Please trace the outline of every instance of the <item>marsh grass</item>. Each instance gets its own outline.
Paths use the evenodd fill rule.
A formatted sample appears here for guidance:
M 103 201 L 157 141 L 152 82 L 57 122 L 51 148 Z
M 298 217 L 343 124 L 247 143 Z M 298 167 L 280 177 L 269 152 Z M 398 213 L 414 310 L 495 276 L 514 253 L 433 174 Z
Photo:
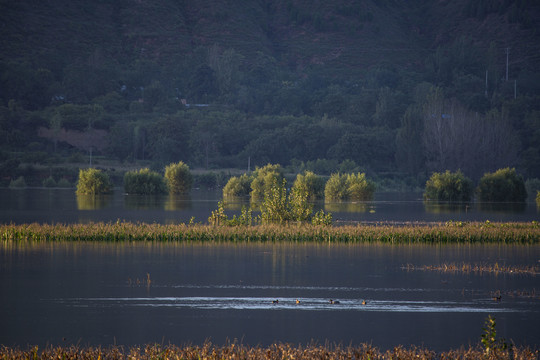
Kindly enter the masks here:
M 218 227 L 200 224 L 156 224 L 123 222 L 119 221 L 113 223 L 63 224 L 0 224 L 0 240 L 4 242 L 21 242 L 25 241 L 40 242 L 58 241 L 147 242 L 212 242 L 217 243 L 230 242 L 234 243 L 267 242 L 277 242 L 354 243 L 417 244 L 450 244 L 454 243 L 475 244 L 497 243 L 502 244 L 538 244 L 540 239 L 540 227 L 537 222 L 527 223 L 456 223 L 395 226 L 391 225 L 319 226 L 307 224 L 285 224 L 281 225 L 271 224 L 251 226 L 225 227 Z
M 492 264 L 481 264 L 459 263 L 445 263 L 438 265 L 428 265 L 416 266 L 409 263 L 401 268 L 408 271 L 435 271 L 447 273 L 463 273 L 468 274 L 473 273 L 479 275 L 488 274 L 492 274 L 496 275 L 500 274 L 527 275 L 535 276 L 540 274 L 540 265 L 525 266 L 499 265 L 498 263 Z
M 487 352 L 481 346 L 457 349 L 438 353 L 428 349 L 411 346 L 410 348 L 398 346 L 386 351 L 381 350 L 368 344 L 362 344 L 358 346 L 325 345 L 311 344 L 305 346 L 280 343 L 273 344 L 267 347 L 258 346 L 252 347 L 235 342 L 220 346 L 207 342 L 201 346 L 193 345 L 182 346 L 151 344 L 144 346 L 137 346 L 126 348 L 119 346 L 112 346 L 107 348 L 97 347 L 82 347 L 78 346 L 58 347 L 50 346 L 40 349 L 36 346 L 25 350 L 3 346 L 0 350 L 0 359 L 134 359 L 206 359 L 210 360 L 219 359 L 341 359 L 401 359 L 405 360 L 414 359 L 487 359 L 538 359 L 539 351 L 524 347 L 513 346 L 512 349 Z

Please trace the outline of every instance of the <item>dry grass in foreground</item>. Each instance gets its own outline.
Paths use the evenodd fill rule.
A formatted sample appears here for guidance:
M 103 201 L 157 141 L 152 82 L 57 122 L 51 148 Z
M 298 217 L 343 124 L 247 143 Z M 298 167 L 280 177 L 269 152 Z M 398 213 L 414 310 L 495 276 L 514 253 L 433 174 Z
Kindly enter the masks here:
M 300 346 L 296 347 L 288 344 L 274 344 L 268 347 L 251 347 L 235 343 L 223 346 L 217 346 L 208 342 L 202 346 L 188 346 L 180 347 L 173 345 L 148 345 L 144 347 L 136 347 L 126 348 L 117 346 L 108 348 L 94 347 L 83 348 L 78 346 L 64 347 L 49 347 L 42 349 L 35 347 L 26 350 L 4 347 L 0 348 L 0 359 L 101 359 L 201 359 L 311 359 L 453 359 L 524 359 L 538 359 L 540 351 L 521 347 L 514 347 L 509 350 L 501 350 L 486 352 L 482 347 L 472 348 L 464 348 L 438 353 L 426 349 L 414 347 L 408 348 L 400 346 L 388 351 L 382 351 L 370 345 L 365 344 L 353 347 L 310 345 L 304 347 Z

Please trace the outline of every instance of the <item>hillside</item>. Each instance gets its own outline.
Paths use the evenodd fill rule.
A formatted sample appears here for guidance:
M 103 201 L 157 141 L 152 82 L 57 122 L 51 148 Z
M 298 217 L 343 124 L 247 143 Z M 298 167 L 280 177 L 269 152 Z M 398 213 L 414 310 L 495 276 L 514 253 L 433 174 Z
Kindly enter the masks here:
M 93 149 L 102 155 L 125 161 L 150 160 L 156 169 L 168 161 L 186 160 L 194 166 L 213 167 L 242 167 L 247 157 L 253 157 L 256 165 L 275 161 L 287 165 L 330 160 L 324 171 L 335 171 L 337 164 L 349 159 L 359 169 L 377 174 L 394 173 L 422 180 L 431 170 L 468 169 L 475 178 L 497 166 L 515 166 L 528 177 L 540 177 L 539 83 L 540 47 L 539 35 L 540 5 L 530 0 L 383 1 L 365 0 L 309 1 L 305 0 L 247 1 L 186 0 L 4 1 L 0 1 L 0 132 L 3 140 L 1 161 L 19 159 L 23 163 L 52 154 L 65 158 L 92 148 L 78 133 L 94 128 L 106 131 L 109 145 Z M 508 156 L 485 159 L 494 151 L 485 149 L 481 166 L 471 158 L 478 157 L 476 144 L 466 156 L 459 149 L 482 140 L 456 137 L 446 151 L 455 152 L 451 161 L 430 149 L 426 136 L 431 125 L 422 113 L 432 87 L 442 90 L 443 112 L 456 100 L 464 117 L 483 115 L 475 128 L 497 134 L 512 130 L 503 147 Z M 182 104 L 205 104 L 206 108 L 187 108 Z M 53 129 L 63 129 L 62 138 L 53 139 L 59 132 Z M 116 134 L 131 134 L 119 141 Z

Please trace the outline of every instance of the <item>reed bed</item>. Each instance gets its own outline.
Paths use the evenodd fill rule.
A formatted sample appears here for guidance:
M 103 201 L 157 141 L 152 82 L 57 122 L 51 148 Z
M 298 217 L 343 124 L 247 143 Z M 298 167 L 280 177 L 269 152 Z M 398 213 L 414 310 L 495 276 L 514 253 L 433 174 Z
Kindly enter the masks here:
M 303 224 L 240 226 L 214 226 L 198 224 L 158 224 L 122 222 L 112 223 L 62 224 L 0 224 L 0 241 L 12 242 L 89 241 L 116 242 L 213 242 L 217 243 L 228 242 L 307 242 L 330 243 L 376 243 L 399 244 L 440 244 L 455 243 L 474 244 L 478 243 L 529 244 L 538 244 L 540 239 L 540 227 L 537 222 L 525 223 L 440 223 L 419 225 L 412 223 L 408 225 L 398 226 L 383 224 L 376 225 L 334 226 L 316 226 Z
M 536 276 L 540 274 L 540 265 L 524 266 L 505 265 L 493 264 L 480 264 L 460 263 L 462 264 L 454 263 L 444 263 L 440 265 L 427 265 L 417 266 L 410 264 L 403 266 L 403 269 L 409 271 L 436 271 L 446 273 L 463 273 L 467 274 L 472 273 L 481 275 L 486 274 L 492 274 L 496 275 L 501 274 L 526 275 Z
M 0 359 L 64 359 L 68 360 L 83 359 L 128 359 L 133 360 L 144 359 L 217 359 L 315 359 L 404 359 L 464 359 L 521 359 L 526 360 L 538 359 L 539 351 L 524 347 L 518 347 L 514 346 L 507 350 L 492 351 L 487 353 L 479 346 L 447 351 L 438 353 L 427 349 L 414 347 L 407 348 L 399 346 L 387 351 L 383 351 L 367 344 L 356 346 L 343 347 L 338 345 L 330 346 L 313 345 L 301 346 L 293 346 L 289 344 L 274 344 L 267 347 L 250 347 L 245 345 L 234 343 L 223 346 L 216 346 L 208 342 L 201 346 L 147 345 L 143 347 L 133 347 L 127 348 L 116 346 L 107 348 L 70 346 L 66 347 L 48 347 L 41 349 L 34 347 L 25 350 L 5 347 L 0 348 Z

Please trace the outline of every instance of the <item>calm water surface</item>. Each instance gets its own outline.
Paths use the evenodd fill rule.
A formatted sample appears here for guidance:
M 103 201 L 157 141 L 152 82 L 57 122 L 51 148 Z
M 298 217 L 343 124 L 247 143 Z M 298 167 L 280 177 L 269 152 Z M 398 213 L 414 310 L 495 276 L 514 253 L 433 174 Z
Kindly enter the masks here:
M 540 246 L 423 246 L 272 244 L 251 245 L 157 244 L 137 244 L 58 243 L 34 245 L 0 245 L 0 344 L 24 346 L 28 344 L 134 345 L 152 342 L 181 344 L 202 343 L 207 339 L 219 345 L 235 339 L 250 345 L 267 345 L 276 341 L 305 344 L 313 340 L 322 344 L 327 341 L 348 345 L 368 342 L 383 348 L 413 344 L 439 350 L 478 344 L 485 319 L 490 314 L 496 318 L 498 335 L 522 344 L 538 346 L 540 337 L 540 297 L 510 297 L 511 292 L 540 292 L 537 276 L 456 274 L 403 270 L 404 264 L 435 265 L 447 262 L 519 265 L 536 265 L 540 260 Z M 492 300 L 494 292 L 502 292 L 502 301 Z M 329 299 L 336 299 L 340 304 L 330 304 Z
M 0 189 L 0 223 L 27 223 L 34 222 L 61 223 L 114 222 L 119 219 L 134 222 L 167 223 L 188 222 L 193 216 L 197 222 L 206 222 L 212 211 L 216 209 L 218 201 L 222 200 L 221 192 L 194 189 L 189 196 L 140 196 L 123 194 L 121 189 L 116 189 L 113 195 L 99 196 L 76 196 L 73 189 L 5 189 Z M 376 193 L 374 201 L 367 202 L 323 203 L 315 204 L 315 210 L 322 208 L 326 211 L 331 212 L 336 223 L 349 222 L 443 222 L 451 220 L 462 221 L 528 221 L 540 220 L 540 212 L 535 202 L 520 204 L 445 204 L 423 203 L 421 193 Z M 242 205 L 249 205 L 248 202 L 235 201 L 225 205 L 229 216 L 240 213 Z

